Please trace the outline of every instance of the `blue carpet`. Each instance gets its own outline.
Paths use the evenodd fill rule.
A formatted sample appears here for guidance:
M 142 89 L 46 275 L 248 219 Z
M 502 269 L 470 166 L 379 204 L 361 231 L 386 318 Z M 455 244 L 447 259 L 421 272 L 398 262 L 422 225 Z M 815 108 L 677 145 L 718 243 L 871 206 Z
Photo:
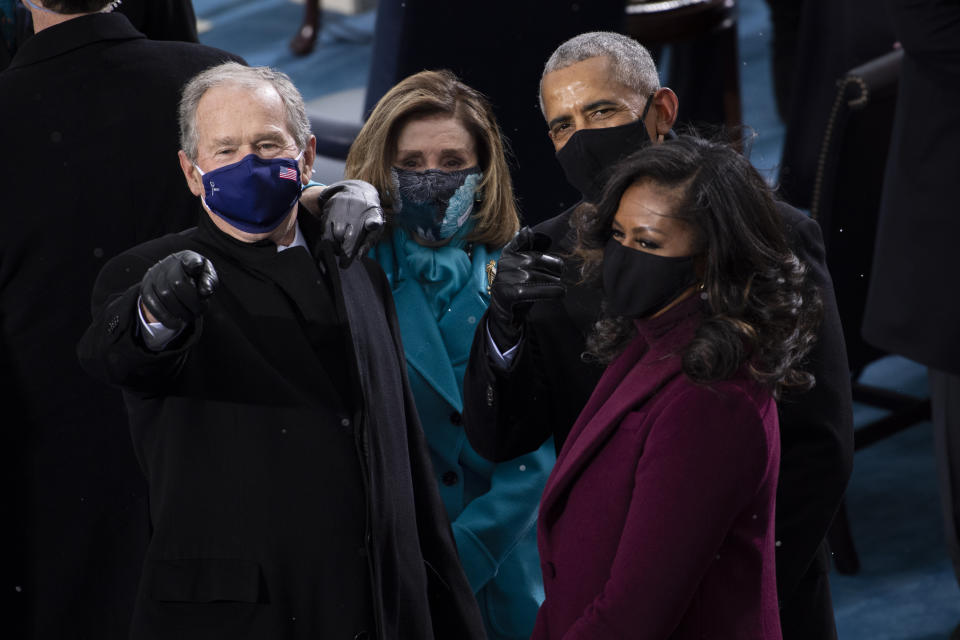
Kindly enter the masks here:
M 303 13 L 303 6 L 286 0 L 194 0 L 195 11 L 201 24 L 207 28 L 201 35 L 201 42 L 239 54 L 250 64 L 270 66 L 280 69 L 291 77 L 307 101 L 342 90 L 365 86 L 370 65 L 375 14 L 371 12 L 354 15 L 346 15 L 330 11 L 323 11 L 323 24 L 315 50 L 307 56 L 295 57 L 286 46 L 299 26 Z
M 857 453 L 847 498 L 850 521 L 863 570 L 856 576 L 831 575 L 840 640 L 945 640 L 960 619 L 960 597 L 943 541 L 933 457 L 931 426 L 924 422 Z M 295 59 L 286 46 L 300 22 L 303 7 L 288 0 L 193 0 L 197 14 L 206 30 L 200 35 L 202 42 L 238 53 L 251 64 L 276 66 L 290 75 L 308 101 L 347 89 L 364 88 L 369 70 L 374 17 L 372 12 L 353 17 L 326 11 L 318 49 L 308 56 Z M 744 122 L 755 131 L 750 160 L 771 182 L 775 177 L 785 132 L 776 115 L 770 79 L 770 22 L 764 0 L 740 0 L 739 28 Z M 921 396 L 927 394 L 924 368 L 896 356 L 878 361 L 864 372 L 864 381 Z M 855 424 L 862 425 L 883 413 L 870 407 L 856 406 Z M 330 118 L 355 119 L 359 113 L 332 114 Z
M 743 121 L 755 133 L 750 154 L 751 163 L 772 183 L 777 175 L 784 135 L 784 126 L 777 116 L 771 78 L 770 44 L 771 28 L 767 5 L 761 0 L 741 0 L 738 25 Z
M 848 493 L 848 512 L 862 567 L 857 576 L 831 575 L 834 603 L 840 639 L 902 640 L 917 638 L 946 638 L 960 619 L 960 598 L 943 539 L 933 458 L 932 430 L 930 423 L 923 423 L 857 453 L 855 468 Z
M 847 493 L 848 513 L 862 568 L 857 576 L 831 575 L 834 602 L 840 638 L 890 640 L 947 638 L 960 619 L 960 594 L 945 547 L 935 471 L 931 425 L 927 421 L 856 453 L 854 473 Z M 887 357 L 873 364 L 864 371 L 860 381 L 917 396 L 927 396 L 926 369 L 901 357 Z M 855 425 L 859 426 L 884 414 L 875 408 L 855 405 Z

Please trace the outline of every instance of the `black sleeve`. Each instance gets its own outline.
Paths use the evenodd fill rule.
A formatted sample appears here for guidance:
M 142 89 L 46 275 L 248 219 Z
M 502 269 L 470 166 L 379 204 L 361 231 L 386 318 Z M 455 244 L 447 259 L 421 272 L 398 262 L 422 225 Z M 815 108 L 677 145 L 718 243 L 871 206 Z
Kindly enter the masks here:
M 539 448 L 552 434 L 551 412 L 541 405 L 549 398 L 548 389 L 543 388 L 544 376 L 538 374 L 534 353 L 536 346 L 531 346 L 527 335 L 522 339 L 509 369 L 503 371 L 491 362 L 486 313 L 476 330 L 464 382 L 464 423 L 469 442 L 480 455 L 494 462 L 506 461 Z
M 153 352 L 144 345 L 140 336 L 138 307 L 140 282 L 147 269 L 158 260 L 134 249 L 113 258 L 102 269 L 95 283 L 92 298 L 92 322 L 81 339 L 77 351 L 81 366 L 92 376 L 109 384 L 143 392 L 161 392 L 182 365 L 188 352 L 201 333 L 202 318 L 190 329 L 185 329 L 165 350 Z
M 504 370 L 493 364 L 490 356 L 486 314 L 478 325 L 464 381 L 464 421 L 469 442 L 485 458 L 499 463 L 538 449 L 552 435 L 558 453 L 604 371 L 604 365 L 584 361 L 583 356 L 587 336 L 600 313 L 602 294 L 594 287 L 581 283 L 580 270 L 570 255 L 575 241 L 570 225 L 571 209 L 536 226 L 534 230 L 551 238 L 551 251 L 565 259 L 563 279 L 567 289 L 564 299 L 536 302 L 527 317 L 520 344 L 509 369 Z
M 923 59 L 925 64 L 938 68 L 942 71 L 956 75 L 960 73 L 960 3 L 940 0 L 889 0 L 895 33 L 901 45 L 908 55 Z
M 479 640 L 485 637 L 483 621 L 475 597 L 460 563 L 456 550 L 456 543 L 446 512 L 439 495 L 428 448 L 409 383 L 395 305 L 387 278 L 379 264 L 368 258 L 362 258 L 371 281 L 383 304 L 386 320 L 393 338 L 402 379 L 407 430 L 407 438 L 419 540 L 427 575 L 427 584 L 433 630 L 436 638 L 456 638 L 466 640 Z
M 816 556 L 845 491 L 852 470 L 853 458 L 853 428 L 851 387 L 845 344 L 831 280 L 826 265 L 822 236 L 818 223 L 790 207 L 782 204 L 787 222 L 787 234 L 791 248 L 808 267 L 808 274 L 822 295 L 824 312 L 817 343 L 810 354 L 807 369 L 815 376 L 816 384 L 812 390 L 797 394 L 784 394 L 779 403 L 781 442 L 781 461 L 776 510 L 777 562 L 778 592 L 781 600 L 788 599 Z

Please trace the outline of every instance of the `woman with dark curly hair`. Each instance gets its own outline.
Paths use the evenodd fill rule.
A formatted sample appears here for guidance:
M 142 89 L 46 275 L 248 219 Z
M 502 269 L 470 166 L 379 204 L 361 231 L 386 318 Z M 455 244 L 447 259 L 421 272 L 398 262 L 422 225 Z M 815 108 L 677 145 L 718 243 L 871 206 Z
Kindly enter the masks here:
M 814 381 L 800 366 L 813 343 L 821 311 L 820 294 L 806 279 L 805 268 L 788 249 L 769 189 L 748 161 L 728 146 L 689 136 L 644 149 L 620 163 L 597 208 L 584 208 L 574 217 L 585 278 L 603 282 L 605 314 L 588 343 L 588 355 L 610 364 L 563 447 L 542 497 L 537 533 L 547 597 L 538 614 L 534 638 L 612 638 L 653 639 L 722 638 L 780 640 L 774 559 L 774 512 L 779 452 L 776 398 L 785 387 L 809 388 Z

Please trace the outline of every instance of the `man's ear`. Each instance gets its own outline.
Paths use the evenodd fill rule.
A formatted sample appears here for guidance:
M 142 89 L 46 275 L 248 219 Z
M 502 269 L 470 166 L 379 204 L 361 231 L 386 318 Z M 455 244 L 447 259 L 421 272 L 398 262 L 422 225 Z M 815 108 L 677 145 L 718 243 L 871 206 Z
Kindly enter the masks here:
M 188 187 L 193 194 L 198 197 L 202 195 L 204 191 L 202 180 L 199 172 L 183 150 L 178 150 L 178 157 L 181 169 L 185 177 Z
M 678 111 L 678 99 L 675 93 L 670 89 L 665 86 L 655 92 L 651 110 L 654 114 L 655 119 L 654 126 L 656 135 L 659 141 L 672 129 L 677 119 Z
M 314 135 L 311 135 L 303 152 L 303 155 L 300 161 L 300 166 L 302 183 L 305 185 L 310 181 L 312 175 L 314 162 L 316 154 L 316 139 Z

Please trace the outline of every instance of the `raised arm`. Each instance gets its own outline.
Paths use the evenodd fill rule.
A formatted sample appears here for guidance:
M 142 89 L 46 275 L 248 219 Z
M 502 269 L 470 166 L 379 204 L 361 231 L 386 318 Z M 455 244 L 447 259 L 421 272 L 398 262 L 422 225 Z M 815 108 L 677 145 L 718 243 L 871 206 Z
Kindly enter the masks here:
M 78 344 L 78 355 L 82 366 L 92 375 L 110 384 L 147 392 L 161 390 L 180 367 L 187 353 L 201 332 L 203 310 L 219 282 L 211 261 L 192 251 L 175 252 L 156 263 L 134 250 L 118 256 L 107 263 L 95 283 L 92 304 L 93 321 Z M 150 324 L 166 329 L 167 335 L 162 341 L 151 340 Z

